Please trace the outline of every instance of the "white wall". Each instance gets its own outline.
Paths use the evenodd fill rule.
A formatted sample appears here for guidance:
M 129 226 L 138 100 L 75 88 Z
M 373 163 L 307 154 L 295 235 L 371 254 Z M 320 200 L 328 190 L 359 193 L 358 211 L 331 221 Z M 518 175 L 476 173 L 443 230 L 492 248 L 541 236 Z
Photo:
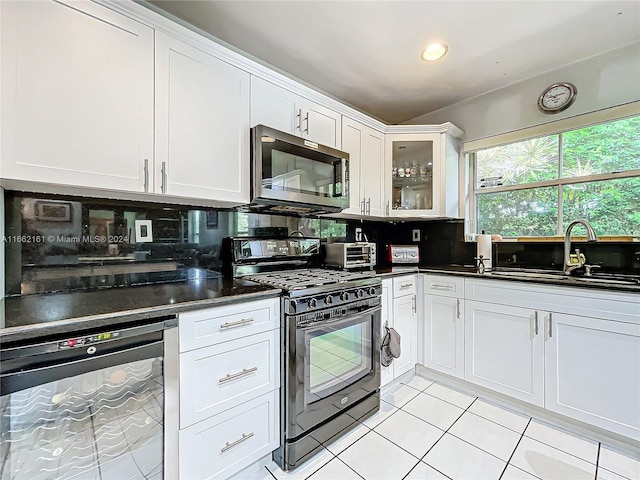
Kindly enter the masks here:
M 535 77 L 409 120 L 405 124 L 438 124 L 451 121 L 465 132 L 464 141 L 474 140 L 508 132 L 631 102 L 640 100 L 640 42 L 639 42 Z M 578 92 L 575 103 L 566 111 L 555 115 L 543 115 L 537 108 L 537 98 L 548 85 L 567 80 L 577 86 Z

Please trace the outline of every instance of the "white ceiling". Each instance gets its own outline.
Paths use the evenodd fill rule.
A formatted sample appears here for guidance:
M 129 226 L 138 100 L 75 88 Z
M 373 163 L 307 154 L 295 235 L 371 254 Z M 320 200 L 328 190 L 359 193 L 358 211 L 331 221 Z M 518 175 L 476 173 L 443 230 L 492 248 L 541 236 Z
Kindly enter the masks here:
M 532 1 L 528 0 L 492 1 L 417 1 L 246 0 L 226 1 L 196 0 L 154 0 L 154 4 L 266 63 L 366 113 L 388 123 L 398 123 L 566 65 L 640 40 L 640 2 L 611 0 L 597 1 Z M 421 48 L 436 40 L 449 44 L 449 54 L 442 60 L 428 65 L 419 59 Z

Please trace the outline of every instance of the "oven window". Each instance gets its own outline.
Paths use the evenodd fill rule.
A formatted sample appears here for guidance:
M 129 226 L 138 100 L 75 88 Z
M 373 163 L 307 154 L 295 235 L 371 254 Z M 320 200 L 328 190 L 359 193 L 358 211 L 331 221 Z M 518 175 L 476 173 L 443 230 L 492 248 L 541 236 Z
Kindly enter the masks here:
M 305 368 L 308 380 L 305 390 L 307 394 L 307 403 L 311 403 L 334 393 L 352 384 L 369 373 L 372 367 L 372 356 L 371 319 L 368 315 L 365 319 L 360 319 L 355 323 L 351 322 L 345 325 L 328 325 L 312 332 L 307 333 L 307 355 Z
M 43 384 L 0 397 L 0 422 L 1 426 L 0 449 L 0 478 L 19 480 L 40 480 L 78 478 L 116 478 L 161 480 L 163 475 L 163 366 L 161 356 L 94 371 Z

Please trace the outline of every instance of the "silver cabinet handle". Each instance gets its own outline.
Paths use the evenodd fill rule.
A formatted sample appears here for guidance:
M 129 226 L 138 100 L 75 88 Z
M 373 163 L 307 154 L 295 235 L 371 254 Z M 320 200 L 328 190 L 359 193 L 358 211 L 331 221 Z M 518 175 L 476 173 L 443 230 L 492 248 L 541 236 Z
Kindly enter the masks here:
M 389 211 L 390 203 L 391 202 L 387 201 L 386 208 L 386 216 L 389 216 Z
M 367 206 L 366 211 L 366 215 L 370 215 L 371 210 L 370 206 L 371 202 L 371 200 L 369 197 L 366 203 Z
M 144 191 L 147 192 L 149 191 L 149 162 L 147 158 L 145 158 L 144 161 Z
M 443 290 L 450 290 L 452 289 L 452 285 L 436 284 L 432 284 L 431 287 L 432 289 Z
M 534 334 L 536 337 L 539 333 L 539 326 L 538 317 L 539 313 L 537 310 L 534 314 Z
M 163 193 L 167 193 L 167 175 L 166 162 L 163 161 L 161 165 L 161 192 Z
M 258 366 L 248 369 L 244 369 L 240 372 L 238 372 L 234 374 L 227 374 L 226 376 L 219 379 L 219 384 L 222 384 L 235 379 L 248 375 L 258 370 Z
M 306 129 L 304 131 L 308 136 L 309 134 L 309 114 L 308 110 L 305 117 L 306 125 Z
M 460 317 L 460 299 L 457 299 L 456 310 L 456 318 L 459 319 Z
M 550 339 L 552 336 L 552 313 L 548 313 L 547 320 L 548 318 L 548 335 Z
M 364 215 L 365 213 L 365 201 L 364 196 L 361 202 L 361 214 Z
M 298 122 L 295 128 L 296 129 L 301 132 L 302 132 L 301 127 L 302 119 L 301 115 L 302 111 L 300 108 L 296 116 L 298 120 Z
M 254 322 L 254 318 L 244 318 L 240 320 L 233 322 L 227 322 L 223 324 L 220 326 L 220 330 L 235 328 L 242 326 L 248 325 Z
M 413 286 L 413 283 L 405 283 L 400 285 L 400 289 L 402 289 L 409 288 Z
M 412 298 L 412 308 L 414 313 L 417 313 L 417 305 L 416 298 L 414 295 Z
M 231 443 L 227 442 L 226 443 L 225 447 L 224 447 L 219 451 L 222 453 L 236 446 L 254 436 L 254 432 L 249 432 L 251 433 L 245 434 L 243 433 L 241 438 Z

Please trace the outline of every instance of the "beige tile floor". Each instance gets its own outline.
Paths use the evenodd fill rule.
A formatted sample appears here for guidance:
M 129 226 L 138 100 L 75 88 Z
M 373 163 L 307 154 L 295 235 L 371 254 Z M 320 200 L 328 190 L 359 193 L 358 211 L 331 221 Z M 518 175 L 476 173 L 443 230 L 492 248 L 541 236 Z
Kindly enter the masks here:
M 640 480 L 640 462 L 615 451 L 602 444 L 579 437 L 537 421 L 451 389 L 415 375 L 411 380 L 397 385 L 383 395 L 380 411 L 349 432 L 327 445 L 324 450 L 292 472 L 284 472 L 272 462 L 266 466 L 266 471 L 254 478 L 264 479 L 355 480 L 400 480 L 457 479 L 506 480 L 518 479 L 569 480 L 578 479 L 601 480 Z

